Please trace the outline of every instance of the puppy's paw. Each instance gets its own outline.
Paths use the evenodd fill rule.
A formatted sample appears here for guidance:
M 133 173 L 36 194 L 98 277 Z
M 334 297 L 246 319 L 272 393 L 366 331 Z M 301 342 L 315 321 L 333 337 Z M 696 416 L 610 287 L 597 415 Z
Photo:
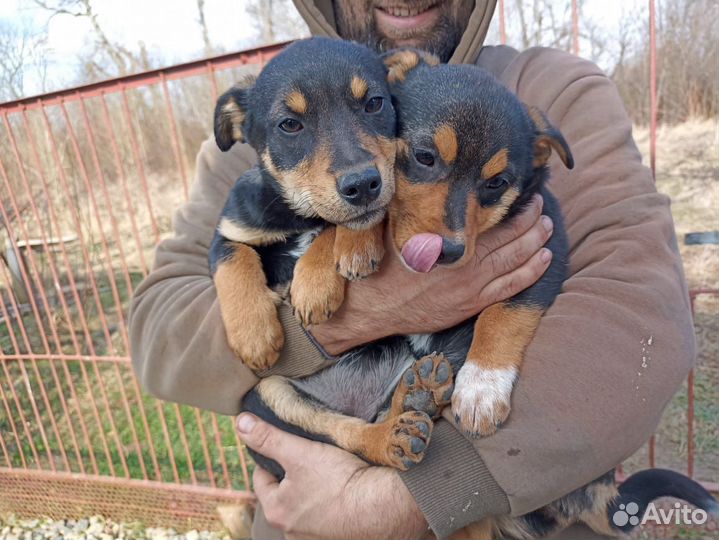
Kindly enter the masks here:
M 416 361 L 413 366 L 407 369 L 403 376 L 397 391 L 405 393 L 402 399 L 403 410 L 407 411 L 412 410 L 425 412 L 433 418 L 439 416 L 443 407 L 450 403 L 454 386 L 451 367 L 449 362 L 443 354 L 433 353 Z
M 297 266 L 290 290 L 291 302 L 296 316 L 303 325 L 318 324 L 328 320 L 341 305 L 344 299 L 345 283 L 344 279 L 331 269 L 305 268 Z
M 284 343 L 284 333 L 278 317 L 276 305 L 277 297 L 268 290 L 268 294 L 239 306 L 223 310 L 223 317 L 229 346 L 234 353 L 251 369 L 256 373 L 269 369 L 277 362 Z
M 334 258 L 336 271 L 347 280 L 353 281 L 365 278 L 379 269 L 379 265 L 384 255 L 384 247 L 382 235 L 382 228 L 378 226 L 372 229 L 360 231 L 354 231 L 338 228 L 334 248 Z
M 405 471 L 422 460 L 430 438 L 433 425 L 432 421 L 427 414 L 417 411 L 408 411 L 389 421 L 387 427 L 385 445 L 384 458 L 380 464 L 393 467 Z
M 459 427 L 469 436 L 476 437 L 492 435 L 507 418 L 510 412 L 510 402 L 513 385 L 517 377 L 517 370 L 513 368 L 507 369 L 483 369 L 473 363 L 466 362 L 457 375 L 455 387 L 452 397 L 452 411 Z

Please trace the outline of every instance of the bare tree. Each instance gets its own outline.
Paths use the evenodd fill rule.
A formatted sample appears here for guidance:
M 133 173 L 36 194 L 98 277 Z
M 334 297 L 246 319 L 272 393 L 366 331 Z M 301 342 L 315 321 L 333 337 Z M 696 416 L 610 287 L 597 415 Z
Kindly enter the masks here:
M 253 20 L 259 32 L 259 44 L 265 44 L 302 37 L 307 33 L 306 25 L 293 6 L 290 0 L 249 0 L 247 3 L 246 12 Z
M 147 51 L 143 43 L 139 43 L 139 53 L 134 53 L 122 45 L 111 40 L 100 23 L 97 14 L 93 9 L 92 0 L 34 0 L 35 4 L 50 13 L 50 19 L 57 16 L 68 16 L 85 19 L 90 23 L 95 39 L 95 50 L 86 56 L 82 66 L 88 79 L 116 76 L 121 76 L 140 71 L 149 69 L 153 67 Z
M 0 20 L 0 100 L 6 100 L 17 99 L 24 96 L 28 92 L 27 83 L 29 76 L 35 79 L 36 85 L 40 91 L 44 90 L 47 72 L 47 38 L 46 33 L 33 28 L 23 20 L 15 24 Z
M 208 28 L 206 21 L 205 14 L 205 0 L 196 0 L 196 2 L 198 13 L 198 23 L 200 27 L 201 32 L 204 46 L 204 52 L 207 57 L 214 55 L 214 49 L 210 40 Z

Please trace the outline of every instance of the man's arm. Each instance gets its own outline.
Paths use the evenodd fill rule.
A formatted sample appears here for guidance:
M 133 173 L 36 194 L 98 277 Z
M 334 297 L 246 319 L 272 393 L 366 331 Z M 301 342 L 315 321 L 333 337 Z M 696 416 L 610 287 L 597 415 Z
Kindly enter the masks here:
M 254 152 L 246 145 L 236 145 L 230 152 L 221 153 L 212 138 L 204 142 L 197 159 L 196 180 L 192 187 L 189 201 L 176 212 L 173 223 L 173 236 L 162 241 L 156 250 L 153 270 L 137 289 L 133 300 L 129 325 L 133 366 L 143 386 L 157 397 L 233 415 L 239 412 L 241 397 L 256 383 L 257 378 L 228 348 L 215 290 L 208 266 L 208 252 L 221 209 L 235 180 L 255 163 Z M 313 373 L 326 362 L 295 320 L 288 306 L 282 305 L 278 311 L 285 331 L 285 349 L 271 372 L 288 375 Z
M 561 202 L 571 246 L 570 275 L 559 298 L 546 314 L 529 349 L 514 393 L 510 418 L 494 436 L 471 443 L 452 428 L 449 410 L 445 416 L 449 422 L 439 422 L 423 463 L 401 475 L 434 531 L 441 537 L 487 515 L 509 513 L 517 515 L 531 511 L 602 475 L 634 452 L 652 434 L 664 408 L 688 372 L 694 360 L 694 338 L 687 293 L 667 196 L 656 193 L 649 170 L 644 166 L 631 136 L 631 123 L 613 84 L 595 65 L 560 51 L 533 49 L 517 57 L 505 71 L 501 79 L 527 103 L 543 109 L 568 140 L 577 166 L 568 173 L 555 160 L 550 187 Z

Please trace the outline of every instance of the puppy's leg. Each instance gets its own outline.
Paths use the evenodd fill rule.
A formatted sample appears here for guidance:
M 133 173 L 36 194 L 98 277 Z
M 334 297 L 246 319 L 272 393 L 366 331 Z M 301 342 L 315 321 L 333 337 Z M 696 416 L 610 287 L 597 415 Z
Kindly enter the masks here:
M 434 353 L 417 360 L 414 364 L 405 371 L 393 395 L 389 416 L 397 416 L 406 411 L 411 410 L 426 412 L 431 418 L 436 418 L 441 414 L 442 408 L 450 403 L 454 386 L 451 366 L 445 355 Z
M 352 230 L 338 225 L 334 247 L 334 259 L 336 271 L 348 280 L 356 280 L 364 278 L 376 271 L 384 255 L 384 240 L 383 236 L 384 228 L 383 222 L 380 223 L 371 228 L 363 230 Z
M 241 243 L 227 242 L 231 255 L 218 264 L 214 280 L 229 346 L 233 351 L 248 367 L 257 372 L 270 368 L 277 361 L 284 342 L 284 334 L 277 315 L 278 296 L 268 286 L 259 256 L 255 250 Z
M 417 411 L 409 411 L 377 423 L 369 423 L 361 419 L 344 415 L 322 407 L 295 389 L 287 378 L 276 376 L 271 376 L 260 381 L 256 389 L 263 403 L 283 422 L 299 427 L 306 432 L 326 437 L 337 446 L 353 453 L 374 464 L 388 466 L 404 470 L 421 461 L 430 438 L 433 425 L 428 415 Z
M 344 298 L 345 281 L 335 270 L 333 263 L 333 250 L 335 242 L 335 227 L 327 227 L 313 241 L 307 251 L 298 261 L 295 268 L 290 290 L 291 301 L 297 316 L 304 325 L 313 324 L 318 324 L 328 319 L 341 305 Z
M 533 336 L 543 312 L 542 308 L 505 302 L 495 304 L 485 309 L 480 315 L 475 325 L 472 343 L 465 363 L 457 374 L 452 401 L 452 410 L 459 427 L 467 434 L 473 436 L 485 436 L 493 434 L 499 425 L 506 420 L 510 411 L 510 401 L 513 385 L 518 375 L 525 351 Z

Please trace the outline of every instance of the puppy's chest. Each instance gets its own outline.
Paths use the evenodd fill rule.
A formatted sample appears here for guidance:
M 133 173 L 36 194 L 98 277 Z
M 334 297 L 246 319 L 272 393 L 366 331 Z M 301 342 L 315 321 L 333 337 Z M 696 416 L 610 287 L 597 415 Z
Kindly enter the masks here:
M 312 242 L 325 227 L 319 226 L 303 232 L 288 236 L 286 241 L 259 247 L 257 249 L 270 288 L 286 285 L 291 281 L 296 262 L 308 249 Z

